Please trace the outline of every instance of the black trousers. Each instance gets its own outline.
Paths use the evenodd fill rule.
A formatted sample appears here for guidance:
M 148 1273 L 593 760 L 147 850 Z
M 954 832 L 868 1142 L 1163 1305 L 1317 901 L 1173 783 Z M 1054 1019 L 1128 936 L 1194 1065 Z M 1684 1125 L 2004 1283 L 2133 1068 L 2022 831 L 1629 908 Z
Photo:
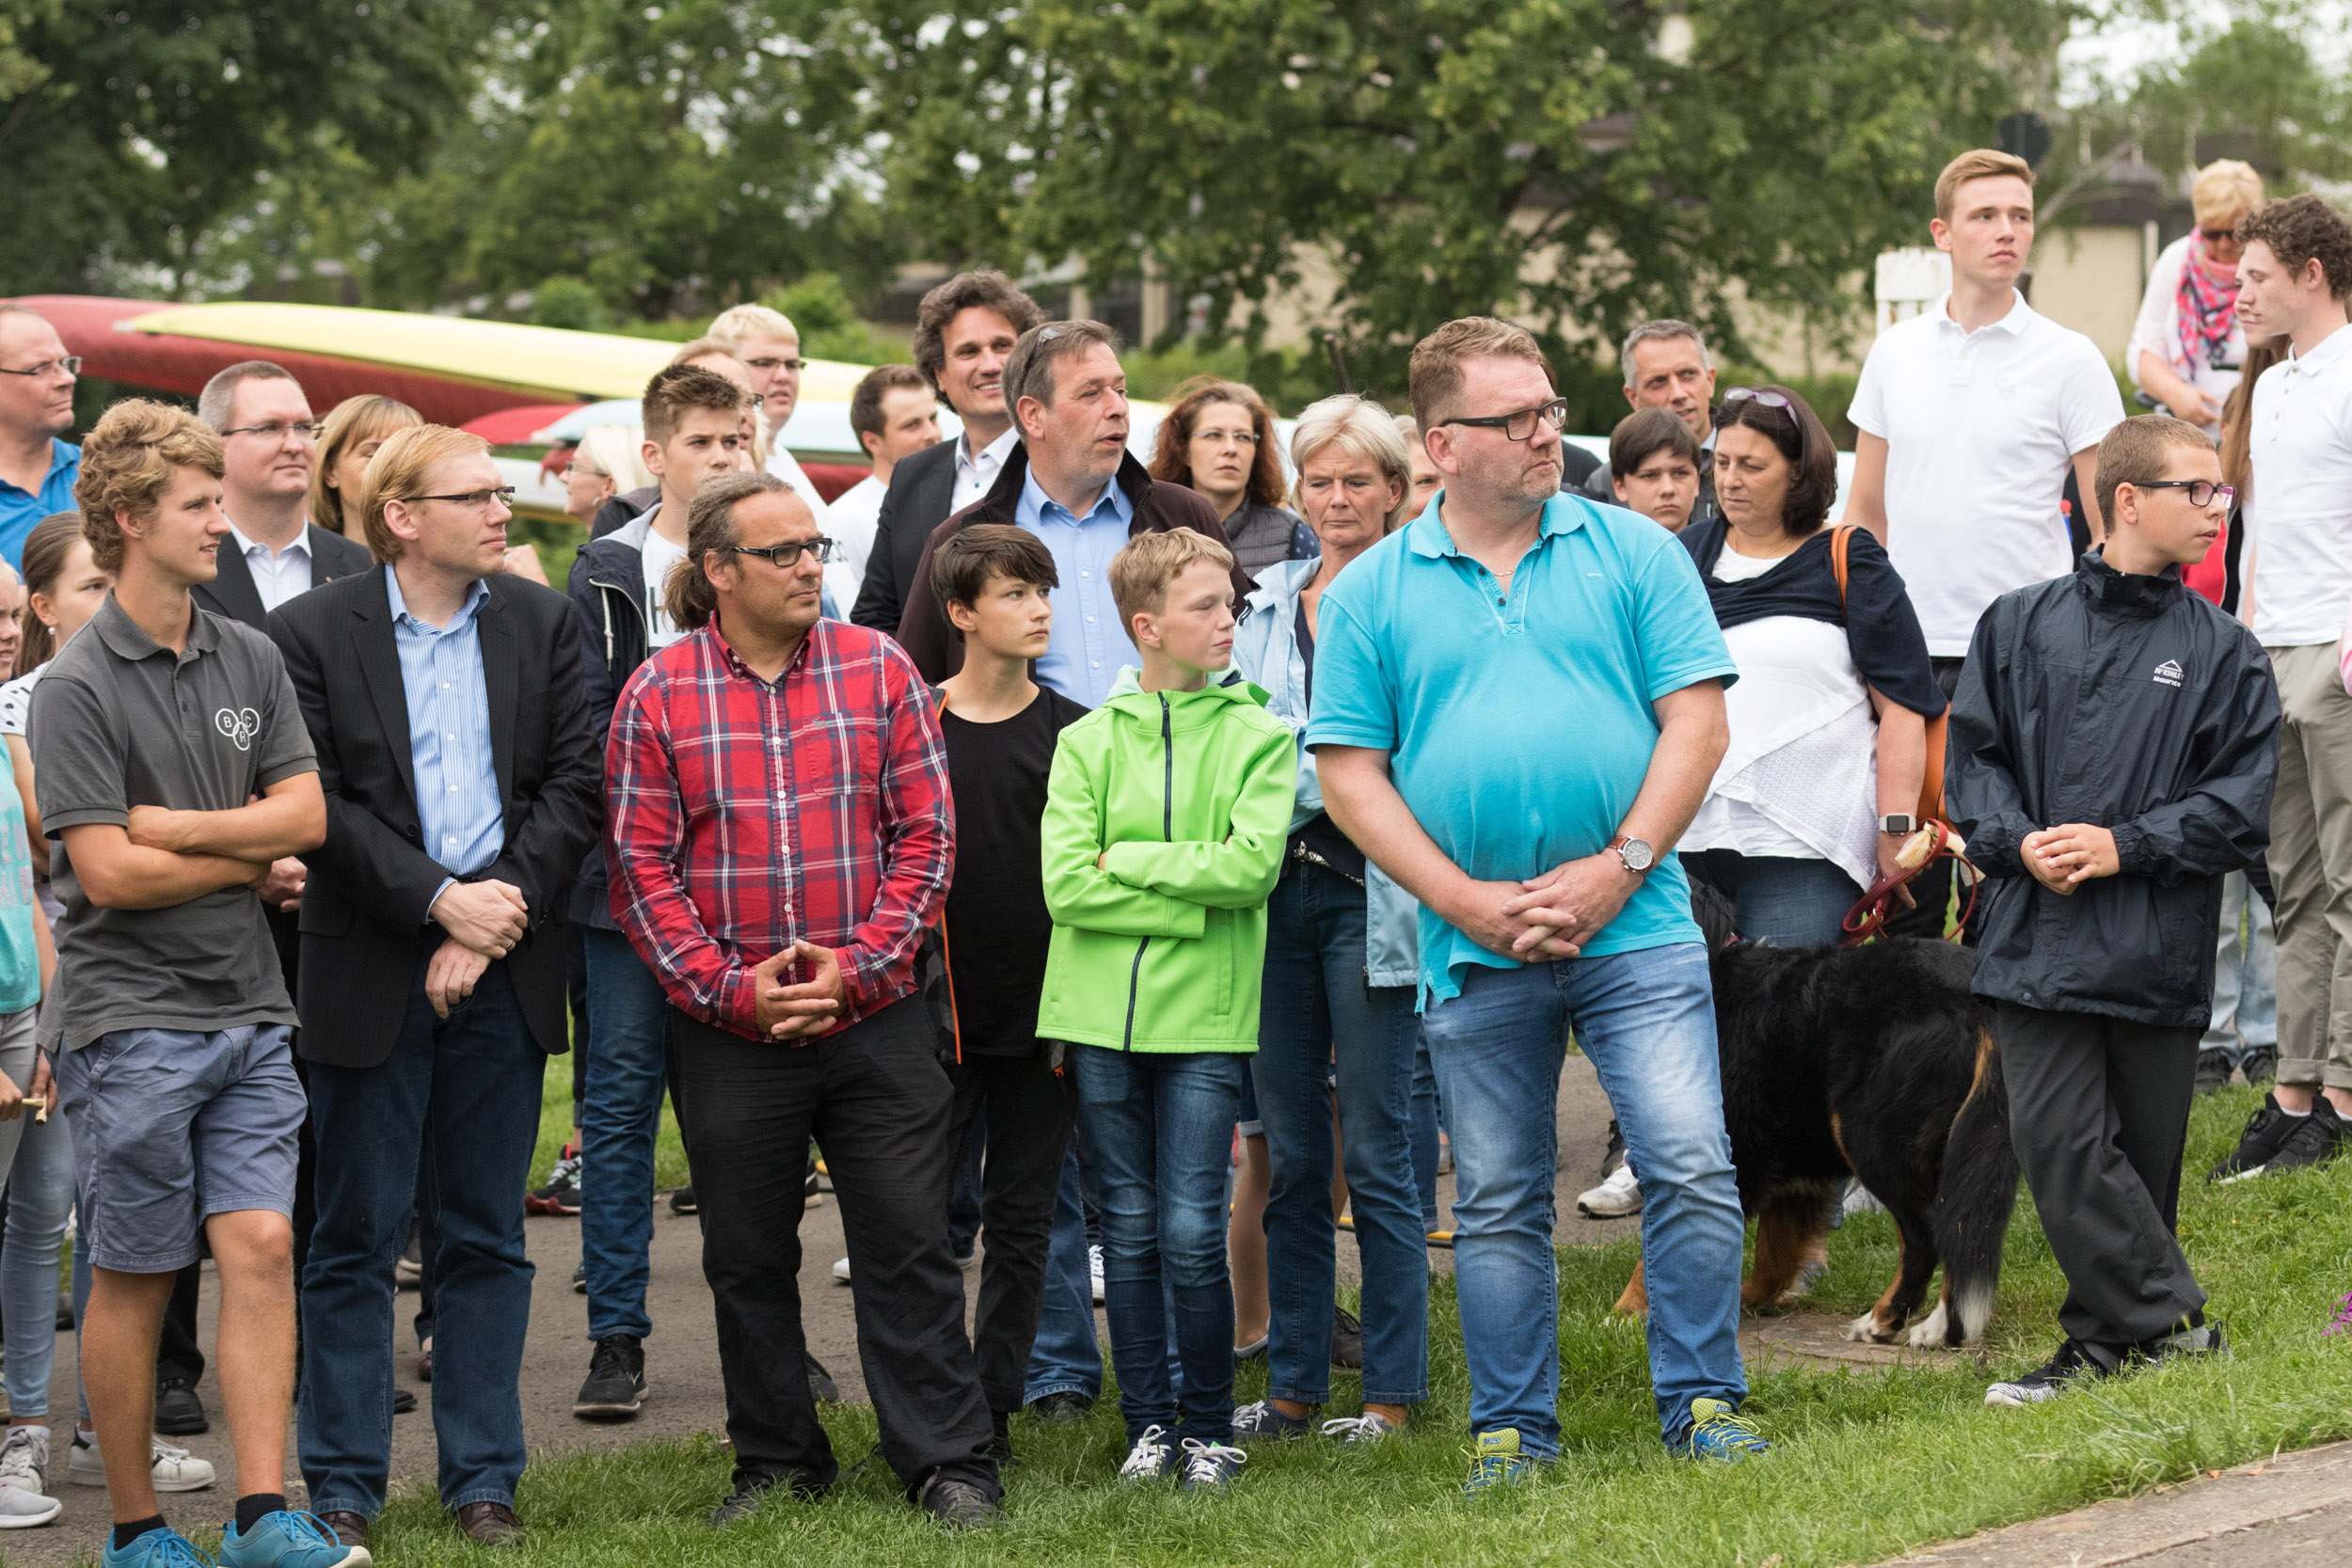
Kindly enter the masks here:
M 2146 1025 L 2097 1015 L 2046 1011 L 2005 1001 L 1997 1006 L 1996 1030 L 2010 1101 L 2012 1142 L 2050 1243 L 2071 1288 L 2059 1313 L 2062 1330 L 2075 1340 L 2120 1347 L 2167 1334 L 2203 1306 L 2206 1298 L 2174 1236 L 2178 1196 L 2201 1029 Z
M 812 1134 L 824 1149 L 847 1238 L 863 1376 L 879 1418 L 882 1456 L 911 1492 L 940 1470 L 996 1491 L 995 1463 L 985 1454 L 993 1433 L 964 1331 L 962 1279 L 946 1240 L 945 1203 L 953 1151 L 953 1089 L 919 1001 L 905 1000 L 807 1046 L 755 1042 L 670 1010 L 668 1037 L 683 1095 L 678 1105 L 697 1192 L 738 1484 L 777 1481 L 809 1493 L 831 1485 L 838 1468 L 808 1387 L 798 1278 L 808 1146 Z
M 985 1241 L 973 1345 L 979 1380 L 992 1413 L 1010 1413 L 1022 1409 L 1028 1364 L 1041 1309 L 1046 1261 L 1061 1172 L 1074 1120 L 1074 1086 L 1069 1074 L 1057 1074 L 1047 1065 L 1042 1047 L 1031 1040 L 1029 1050 L 1014 1055 L 978 1054 L 968 1047 L 964 1061 L 949 1069 L 955 1088 L 951 1146 L 960 1148 L 976 1117 L 983 1122 L 986 1147 L 978 1206 Z

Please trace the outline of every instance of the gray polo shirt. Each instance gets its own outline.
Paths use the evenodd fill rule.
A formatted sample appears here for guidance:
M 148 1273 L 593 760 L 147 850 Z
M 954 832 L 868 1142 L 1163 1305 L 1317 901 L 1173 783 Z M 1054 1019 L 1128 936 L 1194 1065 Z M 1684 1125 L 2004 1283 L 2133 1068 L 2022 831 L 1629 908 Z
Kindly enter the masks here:
M 197 609 L 184 653 L 176 657 L 147 636 L 109 594 L 86 629 L 59 652 L 34 690 L 28 734 L 43 831 L 52 841 L 53 885 L 67 911 L 56 928 L 57 974 L 40 1021 L 40 1042 L 76 1051 L 106 1032 L 143 1027 L 209 1032 L 252 1023 L 297 1023 L 259 899 L 245 887 L 219 891 L 179 905 L 151 910 L 98 909 L 85 895 L 67 859 L 62 830 L 86 823 L 126 825 L 133 805 L 211 811 L 239 808 L 270 784 L 316 768 L 314 751 L 278 650 L 262 633 Z

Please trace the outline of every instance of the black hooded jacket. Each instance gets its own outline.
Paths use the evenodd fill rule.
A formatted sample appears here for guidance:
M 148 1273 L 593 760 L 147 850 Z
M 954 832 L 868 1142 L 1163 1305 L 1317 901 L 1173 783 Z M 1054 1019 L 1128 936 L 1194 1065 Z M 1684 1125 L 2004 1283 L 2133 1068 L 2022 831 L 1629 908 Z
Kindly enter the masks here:
M 2155 1025 L 2202 1028 L 2209 1022 L 2221 879 L 2264 854 L 2279 755 L 2281 709 L 2269 660 L 2249 630 L 2180 583 L 2177 569 L 2153 578 L 2116 572 L 2095 550 L 2081 556 L 2073 574 L 2001 596 L 1979 620 L 1951 709 L 1947 758 L 1947 804 L 1993 899 L 1973 983 L 1976 993 L 2049 1010 L 2102 1014 Z M 2106 827 L 2114 834 L 2121 871 L 2059 896 L 2035 881 L 2020 861 L 2021 840 L 2036 830 L 2073 822 Z

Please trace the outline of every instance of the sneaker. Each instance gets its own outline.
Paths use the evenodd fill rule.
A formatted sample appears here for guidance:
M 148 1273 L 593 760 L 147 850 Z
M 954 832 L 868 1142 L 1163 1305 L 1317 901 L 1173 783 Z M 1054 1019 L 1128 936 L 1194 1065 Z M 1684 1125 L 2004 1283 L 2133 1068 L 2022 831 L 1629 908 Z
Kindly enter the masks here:
M 214 1465 L 190 1453 L 188 1449 L 167 1443 L 158 1437 L 151 1440 L 151 1483 L 157 1493 L 179 1493 L 210 1489 L 217 1480 Z M 103 1487 L 106 1484 L 103 1458 L 95 1436 L 86 1437 L 77 1433 L 69 1449 L 69 1482 L 78 1485 Z
M 1234 1441 L 1245 1444 L 1293 1439 L 1306 1434 L 1313 1427 L 1311 1418 L 1288 1416 L 1279 1410 L 1268 1400 L 1244 1404 L 1235 1410 L 1231 1423 Z
M 153 1430 L 157 1433 L 171 1436 L 202 1434 L 210 1430 L 209 1417 L 191 1379 L 183 1376 L 172 1375 L 158 1377 Z
M 1270 1342 L 1270 1335 L 1262 1335 L 1255 1339 L 1246 1344 L 1236 1346 L 1234 1352 L 1236 1366 L 1266 1358 Z
M 1352 1314 L 1335 1305 L 1330 1365 L 1334 1370 L 1359 1372 L 1363 1366 L 1363 1336 L 1359 1321 Z
M 1520 1433 L 1512 1428 L 1477 1433 L 1471 1472 L 1462 1490 L 1465 1497 L 1477 1497 L 1521 1484 L 1532 1478 L 1539 1462 L 1535 1456 L 1522 1452 Z
M 1456 1231 L 1450 1227 L 1432 1227 L 1425 1232 L 1425 1243 L 1429 1247 L 1452 1250 L 1455 1244 Z
M 1138 1484 L 1166 1479 L 1176 1467 L 1175 1449 L 1164 1429 L 1157 1425 L 1150 1425 L 1136 1439 L 1116 1478 L 1120 1484 Z
M 395 1289 L 421 1289 L 422 1275 L 421 1248 L 421 1229 L 412 1222 L 406 1243 L 395 1264 Z
M 2225 1356 L 2230 1353 L 2218 1321 L 2202 1321 L 2201 1313 L 2199 1323 L 2184 1324 L 2178 1329 L 2135 1346 L 2127 1356 L 2125 1370 L 2138 1370 L 2183 1357 Z
M 1986 1389 L 1985 1404 L 1996 1407 L 2020 1407 L 2051 1401 L 2075 1381 L 2103 1377 L 2115 1369 L 2111 1363 L 2089 1346 L 2069 1337 L 2047 1362 L 2012 1381 L 1997 1383 Z
M 982 1487 L 967 1480 L 936 1474 L 923 1483 L 916 1499 L 917 1505 L 946 1528 L 953 1529 L 977 1529 L 990 1528 L 1002 1520 L 1002 1511 Z
M 564 1146 L 546 1184 L 526 1194 L 524 1206 L 528 1214 L 552 1216 L 577 1216 L 580 1212 L 580 1182 L 582 1160 L 580 1150 L 568 1143 Z
M 2280 1106 L 2275 1094 L 2265 1094 L 2264 1104 L 2248 1117 L 2235 1149 L 2209 1172 L 2208 1180 L 2217 1182 L 2262 1172 L 2280 1153 L 2296 1124 L 2312 1118 L 2293 1117 Z M 2317 1103 L 2327 1104 L 2324 1095 L 2317 1097 Z
M 588 1287 L 585 1275 L 585 1263 L 584 1257 L 577 1266 L 570 1281 L 575 1293 L 584 1295 L 588 1293 Z
M 818 1174 L 813 1162 L 805 1178 L 803 1193 L 803 1210 L 820 1208 L 824 1202 Z
M 698 1213 L 698 1207 L 693 1187 L 691 1183 L 673 1192 L 670 1198 L 670 1208 L 674 1213 L 684 1215 Z
M 30 1528 L 47 1524 L 62 1513 L 62 1501 L 45 1495 L 42 1473 L 49 1459 L 50 1430 L 42 1425 L 9 1426 L 5 1440 L 0 1440 L 0 1529 Z
M 1322 1435 L 1337 1439 L 1343 1446 L 1367 1447 L 1375 1445 L 1402 1429 L 1384 1416 L 1368 1411 L 1357 1417 L 1329 1418 L 1324 1421 L 1319 1429 Z
M 169 1528 L 147 1531 L 123 1547 L 115 1547 L 110 1531 L 100 1560 L 103 1568 L 215 1568 L 215 1561 Z
M 832 1268 L 832 1275 L 835 1282 L 842 1285 L 848 1285 L 851 1282 L 850 1262 L 846 1256 L 836 1261 Z
M 640 1410 L 645 1389 L 644 1360 L 641 1340 L 633 1336 L 612 1335 L 596 1341 L 588 1373 L 571 1409 L 576 1418 L 599 1420 L 629 1419 Z
M 825 1367 L 804 1348 L 804 1366 L 812 1398 L 816 1403 L 822 1405 L 837 1405 L 843 1402 L 839 1388 Z
M 762 1478 L 755 1481 L 739 1481 L 730 1496 L 708 1516 L 707 1523 L 714 1529 L 726 1528 L 756 1513 L 771 1493 L 786 1484 L 775 1478 Z
M 1699 1397 L 1692 1402 L 1692 1424 L 1676 1448 L 1676 1451 L 1693 1458 L 1737 1463 L 1770 1451 L 1771 1446 L 1751 1421 L 1740 1416 L 1728 1401 Z
M 2249 1085 L 2259 1085 L 2275 1081 L 2277 1075 L 2278 1051 L 2275 1045 L 2259 1045 L 2249 1049 L 2240 1065 Z
M 1185 1492 L 1223 1492 L 1232 1485 L 1248 1456 L 1244 1450 L 1236 1447 L 1186 1438 L 1181 1443 L 1184 1453 L 1181 1489 Z
M 1082 1421 L 1090 1414 L 1094 1402 L 1082 1393 L 1072 1390 L 1057 1390 L 1041 1396 L 1025 1406 L 1028 1413 L 1040 1420 L 1056 1424 Z
M 1611 1218 L 1630 1216 L 1642 1212 L 1644 1203 L 1637 1179 L 1629 1164 L 1622 1164 L 1603 1182 L 1580 1194 L 1576 1203 L 1580 1212 L 1590 1218 Z
M 1104 1303 L 1104 1250 L 1100 1244 L 1089 1244 L 1089 1264 L 1092 1302 L 1099 1306 Z
M 2211 1094 L 2230 1085 L 2235 1066 L 2228 1051 L 2217 1048 L 2205 1048 L 2199 1051 L 2194 1074 L 2194 1090 L 2199 1095 Z
M 249 1530 L 240 1531 L 232 1521 L 224 1528 L 218 1560 L 219 1568 L 371 1568 L 373 1559 L 366 1546 L 345 1546 L 335 1533 L 310 1513 L 281 1510 L 264 1515 Z

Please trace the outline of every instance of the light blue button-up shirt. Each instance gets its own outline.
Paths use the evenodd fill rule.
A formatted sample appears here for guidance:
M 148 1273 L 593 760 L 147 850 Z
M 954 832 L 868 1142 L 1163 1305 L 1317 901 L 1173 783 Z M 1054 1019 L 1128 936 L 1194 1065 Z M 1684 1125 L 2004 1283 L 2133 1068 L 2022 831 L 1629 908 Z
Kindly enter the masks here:
M 1031 469 L 1026 476 L 1016 506 L 1015 524 L 1043 540 L 1054 561 L 1060 585 L 1052 592 L 1053 623 L 1049 649 L 1036 663 L 1036 678 L 1043 685 L 1089 708 L 1105 702 L 1120 669 L 1137 658 L 1113 597 L 1108 577 L 1109 562 L 1128 542 L 1133 504 L 1114 479 L 1083 519 L 1046 496 Z
M 384 568 L 408 715 L 413 768 L 424 849 L 431 858 L 459 876 L 489 866 L 503 847 L 502 810 L 495 770 L 477 615 L 489 595 L 485 582 L 477 579 L 464 603 L 445 626 L 436 627 L 408 612 L 393 566 Z

